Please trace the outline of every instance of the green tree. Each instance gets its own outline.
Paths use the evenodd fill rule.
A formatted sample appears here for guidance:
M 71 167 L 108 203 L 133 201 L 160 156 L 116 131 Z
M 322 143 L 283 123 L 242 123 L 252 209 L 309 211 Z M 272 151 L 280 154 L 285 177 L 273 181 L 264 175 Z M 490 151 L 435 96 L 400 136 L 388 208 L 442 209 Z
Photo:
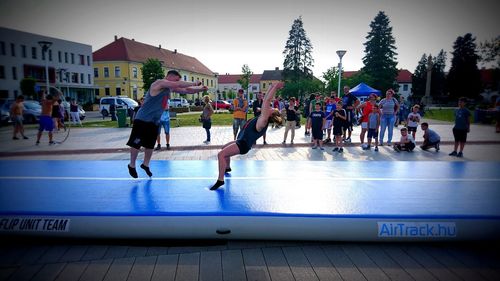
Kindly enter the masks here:
M 30 77 L 25 77 L 27 78 L 23 78 L 20 82 L 20 87 L 21 91 L 27 100 L 28 99 L 34 99 L 35 97 L 38 98 L 37 95 L 37 93 L 35 91 L 36 80 L 35 79 Z
M 447 86 L 451 97 L 457 98 L 462 96 L 472 98 L 478 97 L 481 89 L 481 84 L 480 73 L 477 64 L 480 57 L 476 54 L 476 48 L 475 39 L 470 32 L 463 36 L 459 36 L 454 43 L 453 50 L 454 48 L 451 67 L 447 79 Z
M 242 74 L 240 78 L 236 81 L 241 85 L 242 89 L 247 91 L 247 100 L 249 97 L 248 88 L 249 86 L 251 77 L 253 73 L 247 64 L 244 64 L 242 67 Z
M 420 100 L 425 94 L 427 75 L 427 70 L 428 58 L 426 54 L 424 53 L 421 58 L 413 74 L 412 75 L 412 97 L 415 99 Z
M 496 61 L 496 68 L 500 68 L 500 35 L 495 38 L 490 40 L 491 41 L 486 40 L 486 41 L 480 43 L 480 47 L 479 48 L 481 56 L 480 60 L 483 62 L 491 62 Z
M 150 87 L 153 82 L 159 79 L 163 79 L 165 76 L 165 72 L 159 60 L 154 58 L 148 58 L 141 68 L 143 83 L 143 90 L 148 91 Z
M 437 56 L 433 58 L 433 63 L 431 77 L 431 91 L 430 95 L 433 97 L 438 97 L 443 96 L 445 92 L 446 80 L 446 76 L 444 71 L 446 64 L 446 52 L 442 49 Z
M 392 27 L 389 26 L 390 20 L 382 10 L 378 14 L 370 24 L 371 30 L 366 37 L 367 41 L 364 43 L 365 47 L 365 55 L 363 58 L 364 67 L 362 69 L 365 73 L 373 77 L 373 82 L 371 86 L 384 92 L 389 88 L 398 89 L 396 78 L 398 74 L 396 56 L 395 40 L 392 34 Z
M 330 67 L 327 71 L 323 73 L 322 77 L 326 83 L 325 91 L 326 93 L 330 93 L 332 91 L 337 91 L 338 89 L 338 68 L 336 67 Z
M 348 78 L 344 79 L 342 79 L 342 84 L 340 85 L 346 85 L 352 88 L 363 82 L 364 83 L 376 89 L 381 90 L 377 88 L 372 86 L 374 84 L 374 80 L 372 76 L 367 73 L 363 71 L 360 71 Z
M 283 89 L 278 94 L 285 98 L 292 97 L 301 98 L 311 93 L 318 92 L 324 92 L 324 83 L 317 79 L 308 79 L 304 78 L 297 81 L 286 82 Z
M 291 30 L 289 32 L 289 37 L 286 43 L 283 53 L 285 55 L 283 75 L 285 80 L 295 82 L 301 79 L 306 78 L 312 79 L 313 75 L 311 69 L 313 65 L 312 51 L 313 47 L 303 27 L 302 17 L 294 20 Z

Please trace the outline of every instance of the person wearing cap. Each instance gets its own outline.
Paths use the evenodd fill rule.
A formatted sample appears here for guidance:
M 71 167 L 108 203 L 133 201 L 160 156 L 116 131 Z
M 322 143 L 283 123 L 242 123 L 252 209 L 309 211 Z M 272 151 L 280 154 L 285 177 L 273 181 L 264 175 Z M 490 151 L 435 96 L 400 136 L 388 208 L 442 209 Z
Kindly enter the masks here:
M 207 90 L 207 86 L 201 86 L 201 81 L 194 82 L 180 81 L 181 75 L 176 70 L 169 70 L 164 79 L 159 79 L 152 83 L 148 91 L 146 92 L 144 102 L 138 111 L 134 121 L 130 137 L 126 145 L 131 146 L 130 153 L 130 162 L 128 165 L 129 174 L 134 178 L 138 177 L 135 165 L 138 154 L 141 147 L 145 147 L 144 160 L 140 167 L 144 170 L 149 177 L 153 175 L 149 168 L 149 165 L 158 133 L 158 129 L 161 117 L 164 110 L 164 106 L 168 101 L 170 97 L 170 93 L 174 92 L 182 94 L 192 94 Z
M 236 136 L 238 135 L 238 131 L 241 131 L 246 121 L 246 114 L 248 107 L 248 102 L 244 97 L 244 93 L 243 89 L 239 89 L 238 92 L 238 96 L 237 98 L 233 100 L 233 106 L 232 104 L 233 110 L 233 130 L 234 140 L 236 140 Z

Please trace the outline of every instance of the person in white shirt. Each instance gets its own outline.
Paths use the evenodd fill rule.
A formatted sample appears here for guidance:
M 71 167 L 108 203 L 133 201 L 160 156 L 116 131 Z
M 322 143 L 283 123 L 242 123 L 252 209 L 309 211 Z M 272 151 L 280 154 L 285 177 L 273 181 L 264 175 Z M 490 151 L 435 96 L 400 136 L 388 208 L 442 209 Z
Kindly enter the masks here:
M 416 146 L 414 138 L 409 134 L 408 133 L 408 129 L 406 128 L 402 128 L 401 131 L 401 137 L 399 142 L 394 143 L 394 147 L 393 145 L 394 150 L 398 152 L 403 151 L 412 152 L 415 147 Z
M 412 135 L 415 140 L 417 128 L 419 124 L 421 119 L 421 115 L 418 113 L 420 109 L 420 106 L 418 105 L 414 105 L 412 109 L 412 112 L 408 114 L 407 119 L 407 124 L 408 132 L 412 134 Z

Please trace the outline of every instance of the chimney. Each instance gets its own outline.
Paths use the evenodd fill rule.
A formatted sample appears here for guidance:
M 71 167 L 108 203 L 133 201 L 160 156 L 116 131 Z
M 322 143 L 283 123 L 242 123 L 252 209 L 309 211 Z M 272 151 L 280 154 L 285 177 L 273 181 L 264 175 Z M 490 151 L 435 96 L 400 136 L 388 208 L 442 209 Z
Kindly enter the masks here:
M 275 67 L 275 70 L 279 70 L 279 67 Z
M 117 35 L 115 35 L 114 38 L 115 41 L 119 40 L 118 39 Z
M 135 41 L 134 37 L 133 39 L 132 37 L 132 41 Z
M 174 54 L 177 54 L 177 49 L 174 49 Z
M 158 48 L 161 49 L 161 45 L 160 43 Z

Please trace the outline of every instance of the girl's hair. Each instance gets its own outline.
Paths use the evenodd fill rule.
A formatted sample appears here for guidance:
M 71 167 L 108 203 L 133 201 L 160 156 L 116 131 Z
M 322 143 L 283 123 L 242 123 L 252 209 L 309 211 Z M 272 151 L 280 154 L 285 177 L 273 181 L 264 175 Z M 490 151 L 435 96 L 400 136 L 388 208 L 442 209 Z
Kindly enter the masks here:
M 210 100 L 210 97 L 208 95 L 204 95 L 206 96 L 203 96 L 203 100 L 207 102 L 211 101 Z
M 278 110 L 274 110 L 271 114 L 268 120 L 269 123 L 274 123 L 281 124 L 282 122 L 282 118 L 280 112 Z
M 316 96 L 313 92 L 312 94 L 311 94 L 309 99 L 312 100 L 314 100 Z
M 413 106 L 413 109 L 417 108 L 415 109 L 420 109 L 420 106 L 417 104 Z

